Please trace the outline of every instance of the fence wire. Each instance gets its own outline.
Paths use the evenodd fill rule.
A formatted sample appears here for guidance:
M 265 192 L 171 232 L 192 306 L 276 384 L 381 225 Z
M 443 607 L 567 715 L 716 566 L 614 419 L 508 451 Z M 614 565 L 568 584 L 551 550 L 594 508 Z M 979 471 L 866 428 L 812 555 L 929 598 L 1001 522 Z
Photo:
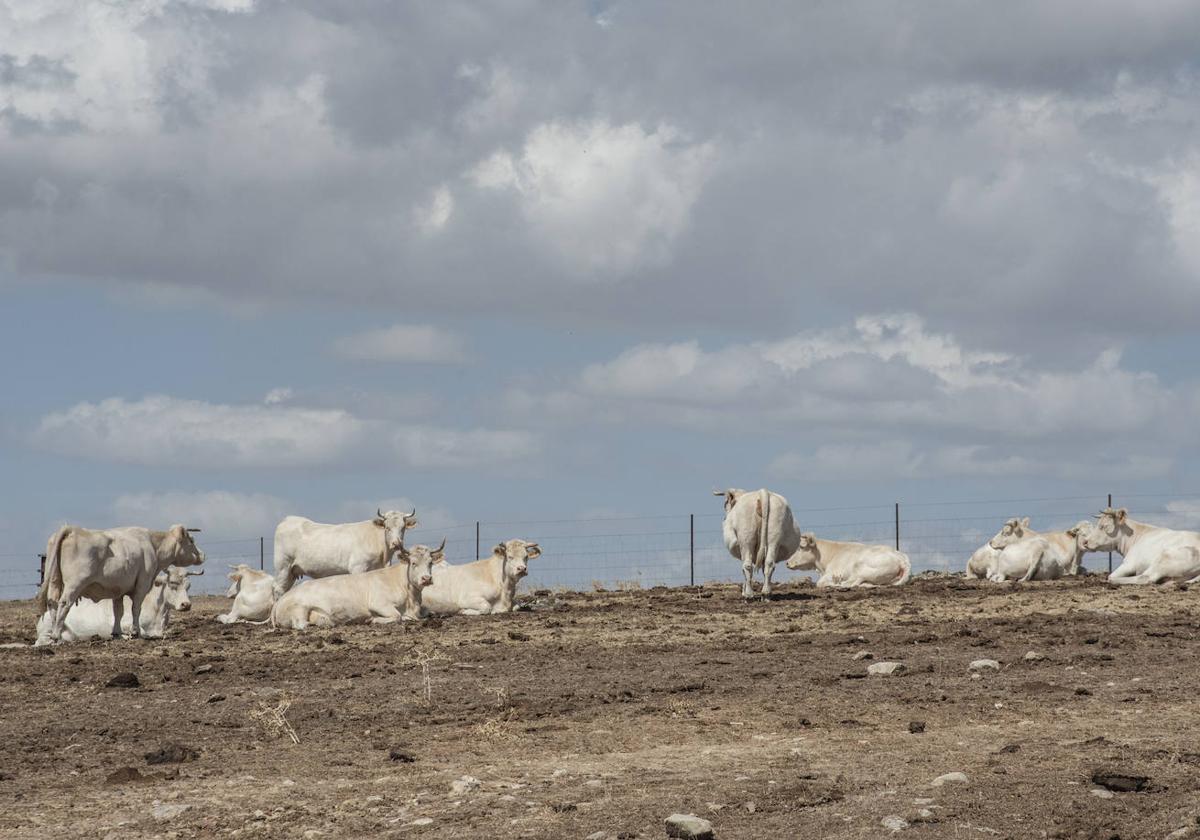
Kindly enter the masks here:
M 435 529 L 420 527 L 409 535 L 409 544 L 437 545 L 444 536 L 447 561 L 461 563 L 488 556 L 495 544 L 515 537 L 538 542 L 543 555 L 531 561 L 523 590 L 546 588 L 592 589 L 643 588 L 741 580 L 740 563 L 729 555 L 722 538 L 723 513 L 719 509 L 693 514 L 542 520 L 482 521 Z M 972 552 L 991 537 L 1011 517 L 1030 516 L 1032 528 L 1045 531 L 1065 529 L 1107 505 L 1106 495 L 1031 499 L 959 500 L 905 504 L 896 504 L 792 509 L 798 527 L 825 539 L 895 545 L 898 536 L 900 548 L 910 557 L 914 571 L 961 571 Z M 229 567 L 242 563 L 269 571 L 273 569 L 273 538 L 252 537 L 198 541 L 207 554 L 206 575 L 192 579 L 192 593 L 213 594 L 225 592 Z M 1200 524 L 1200 501 L 1180 502 L 1200 498 L 1200 494 L 1134 494 L 1114 501 L 1127 504 L 1134 518 L 1170 527 L 1197 528 Z M 0 599 L 29 598 L 35 593 L 40 577 L 37 550 L 21 551 L 6 546 L 0 553 Z M 1108 569 L 1108 556 L 1091 554 L 1083 561 L 1089 569 Z M 812 574 L 787 571 L 780 563 L 777 581 Z

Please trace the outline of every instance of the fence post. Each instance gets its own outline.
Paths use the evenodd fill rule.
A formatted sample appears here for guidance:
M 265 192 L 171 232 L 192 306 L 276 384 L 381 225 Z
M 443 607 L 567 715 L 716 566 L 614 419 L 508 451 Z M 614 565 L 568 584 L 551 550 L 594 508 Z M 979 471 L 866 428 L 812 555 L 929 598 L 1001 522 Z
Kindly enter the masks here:
M 1113 566 L 1112 559 L 1112 554 L 1111 550 L 1108 554 L 1108 570 L 1111 575 Z M 1108 508 L 1111 509 L 1112 507 L 1112 495 L 1110 492 L 1108 495 Z
M 898 552 L 900 549 L 900 506 L 898 500 L 895 504 L 895 548 Z
M 264 537 L 260 536 L 259 543 L 260 541 L 260 570 L 265 570 Z
M 695 539 L 694 528 L 694 514 L 689 514 L 689 539 L 690 537 L 689 554 L 690 585 L 695 587 L 694 560 Z
M 45 554 L 39 554 L 38 556 L 40 561 L 39 566 L 39 588 L 44 582 L 45 566 L 47 558 Z
M 475 544 L 476 546 L 474 558 L 479 560 L 480 556 L 480 522 L 476 520 L 475 527 Z

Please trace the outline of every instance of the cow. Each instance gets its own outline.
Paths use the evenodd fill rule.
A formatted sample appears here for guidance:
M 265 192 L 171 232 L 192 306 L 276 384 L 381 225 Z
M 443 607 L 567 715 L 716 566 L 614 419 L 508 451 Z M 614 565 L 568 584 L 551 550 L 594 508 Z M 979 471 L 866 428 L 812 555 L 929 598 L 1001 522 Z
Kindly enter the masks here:
M 203 564 L 205 555 L 195 544 L 190 530 L 180 523 L 162 532 L 139 527 L 123 527 L 104 530 L 91 530 L 73 526 L 62 526 L 48 541 L 44 579 L 35 601 L 40 615 L 55 604 L 55 614 L 49 636 L 54 641 L 61 640 L 66 618 L 73 605 L 82 597 L 97 601 L 111 599 L 113 619 L 111 636 L 120 638 L 124 608 L 124 596 L 130 596 L 132 618 L 130 630 L 134 639 L 141 636 L 141 606 L 157 575 L 171 565 L 182 567 Z
M 245 564 L 237 564 L 228 575 L 232 583 L 226 595 L 235 599 L 230 612 L 217 616 L 216 620 L 222 623 L 233 623 L 242 621 L 261 624 L 268 621 L 274 601 L 274 578 L 264 571 L 256 570 Z
M 1029 527 L 1029 517 L 1009 519 L 989 542 L 991 548 L 1005 552 L 1008 547 L 1030 538 L 1044 538 L 1050 546 L 1050 553 L 1042 555 L 1031 547 L 1010 553 L 1008 559 L 1000 558 L 993 570 L 1004 573 L 1000 580 L 1014 578 L 1029 580 L 1044 580 L 1057 579 L 1065 575 L 1079 575 L 1084 551 L 1080 538 L 1080 529 L 1089 523 L 1082 521 L 1064 531 L 1037 532 Z M 1033 562 L 1040 557 L 1042 569 L 1031 571 Z
M 1115 509 L 1109 507 L 1100 512 L 1096 522 L 1086 524 L 1083 534 L 1083 547 L 1089 551 L 1118 551 L 1123 559 L 1119 567 L 1110 573 L 1108 581 L 1115 584 L 1152 584 L 1169 582 L 1200 583 L 1200 532 L 1171 529 L 1139 522 L 1129 518 L 1125 508 Z
M 712 494 L 724 497 L 724 509 L 723 534 L 725 545 L 735 559 L 741 560 L 744 579 L 742 594 L 745 599 L 753 597 L 752 579 L 755 568 L 763 571 L 764 580 L 760 594 L 770 596 L 772 589 L 772 575 L 778 559 L 790 557 L 799 546 L 800 535 L 786 497 L 765 489 L 750 492 L 734 488 L 723 490 L 714 490 Z
M 399 511 L 378 511 L 375 518 L 360 522 L 341 524 L 322 524 L 300 516 L 286 516 L 276 527 L 274 540 L 274 594 L 277 599 L 291 588 L 299 576 L 321 578 L 337 575 L 359 573 L 384 568 L 402 543 L 405 531 L 417 526 L 415 509 L 409 515 Z
M 991 546 L 990 542 L 984 544 L 977 549 L 968 560 L 965 571 L 965 577 L 969 579 L 988 579 L 991 568 L 997 561 L 1001 552 Z
M 816 583 L 817 587 L 869 587 L 905 584 L 911 577 L 911 562 L 906 554 L 886 546 L 818 539 L 811 531 L 800 534 L 798 549 L 786 560 L 787 568 L 793 570 L 816 570 L 821 573 Z
M 145 638 L 163 638 L 173 611 L 186 612 L 192 607 L 189 595 L 190 577 L 201 575 L 205 572 L 172 567 L 156 576 L 151 590 L 143 599 L 139 620 L 141 635 Z M 61 639 L 68 642 L 108 636 L 112 628 L 113 606 L 110 599 L 94 601 L 85 598 L 76 603 L 67 616 Z M 36 647 L 53 643 L 50 632 L 54 622 L 55 610 L 47 609 L 38 620 Z M 131 632 L 133 619 L 127 612 L 122 619 L 121 629 L 123 634 Z
M 518 581 L 527 575 L 527 561 L 541 555 L 539 544 L 519 539 L 511 539 L 495 546 L 491 556 L 469 563 L 453 565 L 443 561 L 436 564 L 433 584 L 422 592 L 422 604 L 429 613 L 437 615 L 460 614 L 472 615 L 511 612 Z
M 439 548 L 432 550 L 422 544 L 407 550 L 401 543 L 397 551 L 399 562 L 379 569 L 310 580 L 290 590 L 277 600 L 270 614 L 270 626 L 274 629 L 281 627 L 302 630 L 311 625 L 327 627 L 343 624 L 363 623 L 388 624 L 403 620 L 416 620 L 423 617 L 422 590 L 430 585 L 433 579 L 432 565 L 444 556 L 444 540 Z

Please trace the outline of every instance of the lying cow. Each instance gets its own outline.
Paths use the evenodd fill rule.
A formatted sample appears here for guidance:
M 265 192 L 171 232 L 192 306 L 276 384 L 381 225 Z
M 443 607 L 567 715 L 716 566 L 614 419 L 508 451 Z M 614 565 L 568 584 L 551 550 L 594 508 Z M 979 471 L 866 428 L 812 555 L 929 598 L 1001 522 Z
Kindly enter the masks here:
M 163 638 L 173 611 L 186 612 L 192 607 L 188 593 L 191 576 L 203 575 L 203 570 L 195 571 L 170 567 L 167 572 L 157 575 L 151 589 L 142 601 L 139 619 L 141 635 L 146 638 Z M 110 636 L 112 630 L 113 606 L 110 600 L 92 601 L 86 598 L 80 600 L 68 614 L 60 639 L 67 642 Z M 36 647 L 53 643 L 51 632 L 56 611 L 47 609 L 38 620 Z M 122 619 L 121 630 L 123 634 L 131 633 L 133 621 L 131 614 L 125 613 Z
M 1083 532 L 1083 544 L 1087 551 L 1118 551 L 1124 560 L 1108 577 L 1109 582 L 1117 584 L 1152 584 L 1169 582 L 1200 583 L 1200 532 L 1170 529 L 1138 522 L 1128 517 L 1126 509 L 1105 508 L 1094 523 L 1086 523 Z
M 495 546 L 490 557 L 465 564 L 453 565 L 440 561 L 435 568 L 434 581 L 422 594 L 422 604 L 429 613 L 438 615 L 457 614 L 477 615 L 512 611 L 516 588 L 519 582 L 527 573 L 527 561 L 541 555 L 541 549 L 537 544 L 519 539 L 511 539 Z
M 886 546 L 818 539 L 811 532 L 800 533 L 798 549 L 786 560 L 787 569 L 796 570 L 816 570 L 821 573 L 816 583 L 817 587 L 869 587 L 905 584 L 911 577 L 911 562 L 906 554 Z
M 175 525 L 165 531 L 153 531 L 139 527 L 126 527 L 97 531 L 71 526 L 61 527 L 48 541 L 44 579 L 35 599 L 40 615 L 53 605 L 54 617 L 49 633 L 52 640 L 60 641 L 69 611 L 82 598 L 98 601 L 111 600 L 112 610 L 111 634 L 114 639 L 121 636 L 125 596 L 129 596 L 132 616 L 130 631 L 134 638 L 141 636 L 140 609 L 158 574 L 172 565 L 182 567 L 204 563 L 204 555 L 195 544 L 189 529 L 182 525 Z
M 965 571 L 965 577 L 969 579 L 988 579 L 990 572 L 1002 552 L 993 548 L 989 542 L 984 544 L 977 549 L 968 560 Z
M 230 612 L 217 616 L 217 621 L 224 623 L 248 622 L 253 623 L 265 623 L 269 618 L 274 602 L 274 581 L 272 575 L 264 571 L 256 570 L 245 564 L 236 565 L 228 576 L 232 583 L 226 595 L 235 599 Z
M 403 542 L 404 533 L 417 525 L 414 509 L 409 515 L 399 511 L 378 511 L 375 519 L 345 524 L 322 524 L 300 516 L 286 516 L 275 530 L 273 567 L 275 576 L 274 590 L 276 598 L 288 591 L 299 577 L 322 578 L 336 575 L 360 573 L 385 567 Z
M 271 628 L 281 627 L 302 630 L 312 625 L 327 627 L 342 624 L 365 623 L 385 624 L 405 620 L 416 620 L 423 617 L 422 592 L 433 580 L 432 565 L 444 556 L 444 539 L 442 545 L 433 551 L 422 544 L 407 550 L 401 542 L 398 551 L 399 563 L 370 571 L 310 580 L 290 590 L 277 600 L 270 614 Z
M 1064 531 L 1038 532 L 1029 527 L 1029 517 L 1009 519 L 989 542 L 990 546 L 1001 553 L 989 567 L 988 578 L 997 582 L 1008 580 L 1054 580 L 1066 575 L 1079 575 L 1083 555 L 1087 551 L 1082 547 L 1081 529 L 1088 524 L 1085 520 Z
M 772 592 L 772 577 L 777 561 L 790 557 L 799 546 L 800 533 L 795 523 L 787 498 L 765 489 L 750 492 L 732 488 L 724 491 L 713 491 L 715 495 L 724 497 L 723 537 L 727 548 L 734 558 L 741 560 L 744 579 L 742 594 L 745 598 L 753 597 L 752 579 L 755 569 L 762 570 L 764 579 L 760 594 L 767 596 Z

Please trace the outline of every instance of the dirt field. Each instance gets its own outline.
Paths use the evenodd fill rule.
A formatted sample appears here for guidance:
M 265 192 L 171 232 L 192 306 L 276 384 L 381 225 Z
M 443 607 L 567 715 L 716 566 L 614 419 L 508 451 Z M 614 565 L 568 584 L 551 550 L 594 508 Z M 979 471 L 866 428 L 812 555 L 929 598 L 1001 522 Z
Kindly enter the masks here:
M 531 609 L 507 615 L 296 633 L 212 621 L 226 600 L 201 597 L 192 613 L 177 615 L 167 640 L 80 643 L 49 649 L 0 649 L 0 836 L 17 838 L 316 837 L 662 838 L 665 815 L 690 811 L 711 821 L 717 838 L 893 837 L 881 821 L 896 816 L 909 823 L 894 836 L 921 838 L 1163 838 L 1200 832 L 1200 696 L 1197 591 L 1110 587 L 1096 579 L 1008 586 L 941 578 L 918 580 L 904 589 L 839 594 L 791 584 L 771 602 L 743 602 L 734 586 L 577 594 L 540 593 L 524 599 Z M 35 614 L 30 602 L 0 603 L 0 642 L 28 641 Z M 1148 778 L 1142 791 L 1097 795 L 1096 770 Z M 284 703 L 298 745 L 261 714 Z M 866 677 L 867 665 L 888 660 L 905 662 L 906 673 Z M 985 657 L 1002 665 L 973 679 L 968 663 Z M 107 687 L 118 672 L 136 673 L 138 688 Z M 958 771 L 969 781 L 930 786 L 936 776 Z

